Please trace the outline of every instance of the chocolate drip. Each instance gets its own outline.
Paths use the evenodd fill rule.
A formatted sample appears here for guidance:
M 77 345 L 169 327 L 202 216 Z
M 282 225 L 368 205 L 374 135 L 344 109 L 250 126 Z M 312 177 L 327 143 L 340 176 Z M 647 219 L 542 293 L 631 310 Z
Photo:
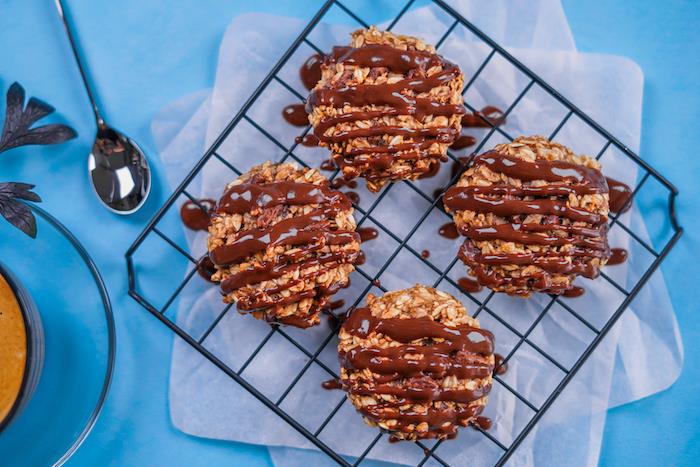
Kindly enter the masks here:
M 563 293 L 563 296 L 569 298 L 576 298 L 581 296 L 585 294 L 585 289 L 581 287 L 577 286 L 573 286 L 573 287 L 567 290 Z
M 440 168 L 440 164 L 436 161 L 435 162 L 431 162 L 427 171 L 421 175 L 420 176 L 419 178 L 422 179 L 430 178 L 434 176 L 438 173 Z
M 480 227 L 471 227 L 463 226 L 460 232 L 471 239 L 477 241 L 499 240 L 527 244 L 558 246 L 571 244 L 596 250 L 604 251 L 608 250 L 606 243 L 598 238 L 607 232 L 607 225 L 603 224 L 596 228 L 592 228 L 558 224 L 502 224 Z M 574 236 L 561 236 L 546 234 L 551 231 L 568 233 Z
M 351 191 L 347 191 L 349 192 L 345 192 L 345 194 L 350 201 L 356 205 L 359 205 L 360 201 L 360 197 L 357 192 Z
M 335 189 L 339 189 L 343 187 L 347 187 L 352 189 L 357 188 L 357 181 L 352 179 L 348 180 L 343 177 L 338 177 L 333 180 L 330 183 L 331 188 Z
M 479 416 L 474 419 L 473 425 L 481 429 L 482 430 L 489 430 L 492 426 L 492 420 L 487 417 Z
M 300 136 L 296 137 L 295 140 L 296 143 L 308 147 L 315 147 L 319 146 L 319 141 L 317 137 L 312 133 L 308 133 L 302 137 Z M 330 169 L 333 170 L 335 169 Z
M 526 181 L 542 180 L 550 182 L 559 182 L 568 181 L 578 183 L 570 186 L 579 194 L 608 193 L 608 187 L 605 179 L 600 171 L 577 164 L 564 161 L 551 161 L 539 160 L 535 162 L 530 162 L 516 157 L 512 157 L 495 151 L 489 151 L 473 158 L 473 165 L 484 165 L 492 171 L 502 173 L 510 177 Z
M 452 221 L 448 223 L 444 224 L 439 228 L 438 233 L 445 238 L 452 240 L 458 238 L 459 232 L 456 226 Z
M 323 161 L 320 166 L 321 171 L 322 170 L 329 171 L 334 171 L 338 168 L 337 167 L 332 159 L 328 159 L 328 160 Z
M 570 206 L 567 201 L 547 199 L 533 200 L 524 200 L 501 198 L 497 199 L 479 196 L 469 190 L 458 187 L 451 187 L 443 197 L 445 206 L 454 211 L 461 210 L 467 210 L 479 212 L 489 212 L 502 217 L 530 214 L 553 215 L 567 218 L 576 222 L 584 222 L 597 225 L 607 222 L 607 217 L 581 209 Z
M 448 376 L 455 376 L 459 378 L 487 378 L 493 370 L 492 366 L 484 362 L 472 359 L 464 352 L 455 356 L 451 353 L 457 354 L 462 349 L 454 342 L 434 343 L 430 347 L 409 345 L 390 347 L 385 349 L 356 347 L 348 351 L 341 357 L 341 365 L 346 368 L 359 370 L 368 369 L 375 373 L 390 376 L 384 382 L 392 381 L 422 374 L 429 374 L 435 378 L 442 378 Z M 420 360 L 412 358 L 418 355 L 423 355 Z
M 329 106 L 341 108 L 347 105 L 364 109 L 326 118 L 315 126 L 314 133 L 320 141 L 328 143 L 341 143 L 354 138 L 367 138 L 371 145 L 351 150 L 336 156 L 336 162 L 341 166 L 369 166 L 372 180 L 386 177 L 383 173 L 390 168 L 395 157 L 405 159 L 418 159 L 426 157 L 442 157 L 438 154 L 427 153 L 426 149 L 436 143 L 452 143 L 458 135 L 456 129 L 449 127 L 434 127 L 414 129 L 402 126 L 389 126 L 375 120 L 390 116 L 409 115 L 421 120 L 429 116 L 445 116 L 460 115 L 465 112 L 462 104 L 442 103 L 429 98 L 417 96 L 434 88 L 445 85 L 461 75 L 459 68 L 438 55 L 428 51 L 402 50 L 386 44 L 368 44 L 360 48 L 346 47 L 335 47 L 325 60 L 326 65 L 331 66 L 337 63 L 374 69 L 387 69 L 394 73 L 405 74 L 405 78 L 393 83 L 327 86 L 314 88 L 307 99 L 307 112 L 318 106 Z M 375 121 L 367 127 L 327 133 L 329 129 L 342 123 L 361 121 Z M 400 135 L 411 139 L 411 141 L 395 145 L 377 144 L 376 139 L 385 135 Z M 426 71 L 434 67 L 441 67 L 440 71 L 428 76 Z M 426 171 L 421 167 L 418 172 Z
M 618 213 L 622 213 L 627 211 L 631 208 L 632 192 L 630 187 L 622 182 L 616 180 L 606 176 L 606 180 L 609 188 L 609 207 L 611 212 Z
M 473 389 L 452 390 L 438 387 L 434 381 L 430 381 L 434 384 L 419 385 L 403 387 L 386 384 L 379 384 L 368 387 L 353 387 L 350 393 L 358 395 L 389 395 L 399 397 L 416 402 L 448 401 L 465 404 L 475 401 L 487 395 L 490 391 L 491 385 L 479 386 Z
M 365 242 L 376 239 L 380 233 L 375 228 L 369 227 L 362 227 L 355 230 L 360 235 L 361 242 Z
M 484 288 L 476 281 L 465 277 L 458 279 L 457 283 L 462 290 L 468 293 L 478 293 Z
M 332 390 L 341 389 L 342 385 L 339 379 L 333 378 L 322 383 L 322 387 L 327 390 Z
M 472 136 L 468 135 L 461 135 L 452 143 L 451 148 L 455 150 L 460 150 L 473 145 L 476 143 L 476 139 Z
M 496 375 L 502 375 L 506 373 L 508 369 L 508 363 L 503 356 L 503 355 L 496 353 L 494 356 L 495 363 L 494 364 L 495 368 L 493 373 Z
M 461 123 L 463 127 L 484 128 L 489 128 L 492 126 L 490 125 L 497 126 L 504 124 L 506 120 L 503 111 L 496 107 L 492 106 L 485 106 L 479 111 L 471 113 L 466 113 L 462 118 Z
M 213 274 L 217 272 L 214 264 L 211 260 L 208 255 L 204 254 L 197 262 L 196 266 L 198 274 L 204 279 L 209 282 L 216 283 L 211 278 Z
M 611 248 L 611 254 L 608 260 L 607 265 L 618 265 L 623 263 L 627 260 L 628 254 L 627 250 L 620 248 Z
M 342 193 L 332 190 L 327 186 L 285 181 L 269 183 L 244 183 L 230 187 L 218 203 L 217 212 L 232 214 L 242 214 L 254 210 L 282 205 L 331 204 L 339 210 L 345 210 L 350 208 L 350 204 L 347 199 Z
M 232 242 L 214 248 L 209 254 L 215 265 L 226 265 L 240 261 L 271 246 L 288 245 L 292 246 L 305 245 L 321 242 L 332 245 L 340 245 L 358 241 L 360 237 L 357 233 L 349 231 L 331 231 L 327 228 L 328 218 L 340 212 L 337 208 L 327 207 L 312 212 L 308 214 L 283 220 L 268 228 L 262 229 L 252 229 L 240 231 Z
M 483 405 L 461 405 L 454 408 L 438 409 L 430 406 L 423 412 L 417 412 L 399 409 L 400 406 L 411 402 L 401 398 L 398 402 L 384 402 L 364 407 L 358 410 L 365 416 L 373 420 L 391 419 L 398 420 L 392 429 L 399 431 L 410 425 L 416 425 L 427 422 L 428 428 L 427 434 L 431 433 L 453 439 L 456 435 L 456 425 L 466 426 L 468 422 L 483 411 Z M 389 442 L 398 442 L 399 438 L 392 436 Z
M 359 48 L 355 48 L 348 46 L 335 46 L 326 61 L 329 63 L 336 63 L 341 62 L 361 67 L 383 67 L 388 68 L 397 73 L 405 73 L 415 68 L 422 68 L 426 69 L 435 66 L 439 66 L 445 63 L 441 58 L 432 52 L 415 50 L 411 51 L 398 49 L 390 45 L 382 44 L 368 44 Z
M 313 89 L 321 78 L 321 65 L 324 59 L 322 55 L 318 54 L 312 54 L 305 62 L 300 69 L 300 78 L 305 87 L 309 90 Z
M 283 118 L 291 125 L 303 127 L 309 125 L 308 115 L 306 112 L 304 104 L 293 104 L 285 107 L 282 112 Z
M 590 278 L 597 277 L 597 269 L 582 259 L 594 257 L 603 258 L 607 256 L 607 251 L 584 249 L 575 249 L 567 254 L 572 260 L 561 256 L 559 252 L 554 251 L 505 254 L 482 254 L 480 249 L 473 246 L 472 241 L 466 241 L 460 249 L 459 257 L 470 263 L 477 263 L 485 265 L 535 265 L 548 272 L 558 274 L 580 274 Z
M 210 221 L 211 212 L 216 205 L 216 201 L 209 199 L 201 199 L 196 202 L 188 199 L 180 208 L 180 216 L 184 225 L 190 229 L 195 230 L 200 230 L 207 231 Z
M 428 259 L 430 256 L 430 251 L 428 250 L 422 250 L 420 256 L 424 259 Z
M 457 346 L 454 350 L 461 350 L 484 355 L 489 355 L 493 353 L 493 336 L 489 331 L 464 325 L 449 327 L 427 317 L 408 319 L 389 318 L 383 319 L 374 317 L 368 308 L 359 308 L 354 310 L 345 322 L 342 328 L 349 334 L 364 338 L 373 332 L 380 333 L 398 342 L 407 343 L 417 340 L 429 338 L 434 339 L 444 339 L 453 343 Z

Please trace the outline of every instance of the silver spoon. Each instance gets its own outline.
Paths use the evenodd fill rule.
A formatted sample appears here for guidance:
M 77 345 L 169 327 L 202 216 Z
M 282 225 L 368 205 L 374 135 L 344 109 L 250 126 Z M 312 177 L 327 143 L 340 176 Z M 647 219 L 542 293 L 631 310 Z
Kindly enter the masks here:
M 150 169 L 145 154 L 134 141 L 122 133 L 107 125 L 101 116 L 88 82 L 86 73 L 80 60 L 74 38 L 67 21 L 61 0 L 55 0 L 56 7 L 66 30 L 69 41 L 79 69 L 82 80 L 93 109 L 97 127 L 96 137 L 88 161 L 88 168 L 91 182 L 95 192 L 106 208 L 115 213 L 124 215 L 137 211 L 144 203 L 150 192 L 151 184 Z

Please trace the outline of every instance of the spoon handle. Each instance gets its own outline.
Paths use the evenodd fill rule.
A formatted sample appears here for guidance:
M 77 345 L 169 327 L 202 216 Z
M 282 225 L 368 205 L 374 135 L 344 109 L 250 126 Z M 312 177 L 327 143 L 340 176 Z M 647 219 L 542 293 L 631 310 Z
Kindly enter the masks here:
M 68 23 L 61 0 L 55 0 L 55 4 L 66 31 L 72 51 L 76 61 L 86 91 L 90 100 L 98 127 L 104 126 L 104 121 L 100 114 L 96 101 L 90 87 L 85 70 L 81 61 L 79 55 L 75 40 Z

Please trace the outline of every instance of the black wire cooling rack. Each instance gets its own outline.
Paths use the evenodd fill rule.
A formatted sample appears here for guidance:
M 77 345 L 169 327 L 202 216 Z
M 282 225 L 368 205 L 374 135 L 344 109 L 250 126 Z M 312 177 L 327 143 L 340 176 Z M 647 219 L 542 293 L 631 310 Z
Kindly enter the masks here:
M 494 376 L 495 381 L 531 410 L 529 419 L 509 441 L 500 440 L 487 431 L 475 428 L 493 443 L 497 452 L 496 465 L 504 464 L 550 407 L 636 296 L 681 235 L 682 229 L 677 223 L 674 204 L 677 189 L 655 170 L 446 3 L 440 0 L 433 2 L 449 20 L 447 30 L 435 43 L 438 51 L 451 34 L 460 28 L 469 32 L 487 51 L 482 62 L 468 77 L 464 95 L 492 60 L 507 61 L 526 78 L 526 84 L 503 111 L 506 118 L 524 97 L 535 88 L 557 101 L 564 109 L 563 117 L 548 136 L 554 140 L 565 125 L 575 118 L 602 141 L 598 159 L 611 150 L 637 165 L 639 173 L 633 195 L 636 201 L 646 186 L 654 185 L 653 203 L 657 209 L 662 202 L 663 219 L 651 221 L 656 225 L 671 225 L 658 247 L 643 238 L 635 228 L 622 222 L 619 215 L 610 215 L 610 225 L 620 229 L 651 258 L 642 266 L 637 266 L 632 283 L 615 280 L 604 271 L 598 280 L 607 282 L 622 297 L 618 305 L 603 322 L 593 323 L 585 311 L 575 310 L 575 301 L 546 295 L 541 310 L 525 328 L 519 327 L 500 316 L 493 308 L 494 292 L 477 295 L 463 294 L 477 304 L 474 316 L 486 314 L 515 336 L 515 342 L 505 357 L 506 362 L 525 344 L 561 371 L 562 377 L 556 387 L 550 388 L 534 403 L 500 376 Z M 161 307 L 145 296 L 144 287 L 158 280 L 150 277 L 135 263 L 134 255 L 148 238 L 157 237 L 170 249 L 195 264 L 197 260 L 159 225 L 168 211 L 177 211 L 176 200 L 196 200 L 187 188 L 209 161 L 217 161 L 232 171 L 231 178 L 241 174 L 236 165 L 221 154 L 222 145 L 236 128 L 245 121 L 283 153 L 280 161 L 291 160 L 308 165 L 294 153 L 299 146 L 293 141 L 281 140 L 250 115 L 253 106 L 273 82 L 285 88 L 302 103 L 306 98 L 282 77 L 282 69 L 301 46 L 323 53 L 311 38 L 314 28 L 332 11 L 346 15 L 363 27 L 369 26 L 361 17 L 340 1 L 329 0 L 321 8 L 163 206 L 126 253 L 130 295 L 195 349 L 331 458 L 343 465 L 360 464 L 384 435 L 379 431 L 359 456 L 350 461 L 342 456 L 321 439 L 321 434 L 347 399 L 342 399 L 315 429 L 310 429 L 280 406 L 314 361 L 331 377 L 337 377 L 336 371 L 319 359 L 320 352 L 337 334 L 333 329 L 316 350 L 309 350 L 282 327 L 274 325 L 239 369 L 233 369 L 206 347 L 206 339 L 232 306 L 225 306 L 204 331 L 194 335 L 165 314 L 197 272 L 192 266 L 182 282 L 176 283 Z M 415 182 L 401 183 L 426 201 L 425 212 L 408 214 L 418 218 L 405 235 L 385 225 L 375 209 L 395 185 L 386 186 L 366 207 L 354 206 L 359 215 L 358 226 L 373 224 L 396 242 L 397 246 L 380 268 L 372 274 L 359 266 L 356 271 L 366 279 L 367 285 L 351 306 L 359 305 L 373 286 L 386 291 L 377 281 L 399 253 L 411 255 L 436 274 L 433 286 L 448 285 L 459 290 L 459 284 L 448 273 L 458 261 L 456 257 L 445 267 L 439 267 L 419 251 L 409 241 L 434 210 L 443 212 L 439 197 L 427 192 Z M 242 374 L 275 333 L 305 354 L 306 364 L 275 401 L 267 396 Z M 585 327 L 594 337 L 568 364 L 560 362 L 554 353 L 537 344 L 533 338 L 533 331 L 555 305 Z M 441 442 L 431 443 L 415 442 L 422 451 L 419 466 L 427 462 L 450 465 L 441 455 Z M 485 119 L 486 134 L 473 152 L 479 152 L 493 134 L 508 140 L 514 139 L 502 128 Z M 393 29 L 415 1 L 406 3 L 387 28 Z M 477 111 L 467 97 L 465 104 L 471 112 Z M 457 163 L 457 156 L 450 152 L 449 157 Z M 448 185 L 456 182 L 457 173 Z

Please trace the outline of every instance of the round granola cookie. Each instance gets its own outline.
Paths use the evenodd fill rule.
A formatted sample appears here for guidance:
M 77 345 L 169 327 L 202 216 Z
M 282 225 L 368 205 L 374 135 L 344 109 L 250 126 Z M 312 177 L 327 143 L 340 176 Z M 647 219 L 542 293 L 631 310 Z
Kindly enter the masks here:
M 212 281 L 219 282 L 225 303 L 236 302 L 238 309 L 250 312 L 259 319 L 305 328 L 318 324 L 320 311 L 328 304 L 331 295 L 348 284 L 348 276 L 354 269 L 353 264 L 360 252 L 360 238 L 357 233 L 351 203 L 343 193 L 330 189 L 327 179 L 314 169 L 298 169 L 294 164 L 275 164 L 268 162 L 253 168 L 228 185 L 216 208 L 209 228 L 208 251 L 216 270 L 212 277 Z
M 365 177 L 369 191 L 379 191 L 388 181 L 413 180 L 429 172 L 434 165 L 446 160 L 447 147 L 460 135 L 461 115 L 465 113 L 461 93 L 464 79 L 459 67 L 435 53 L 434 47 L 412 37 L 383 32 L 372 27 L 353 32 L 351 46 L 336 46 L 321 65 L 322 77 L 307 99 L 307 111 L 316 136 L 322 145 L 329 147 L 334 160 L 346 178 Z
M 447 211 L 452 213 L 459 232 L 467 237 L 459 252 L 459 256 L 479 283 L 493 290 L 527 297 L 532 291 L 560 294 L 572 288 L 574 279 L 579 275 L 594 279 L 611 254 L 607 240 L 608 224 L 608 186 L 596 159 L 574 154 L 569 148 L 539 136 L 516 138 L 512 143 L 498 145 L 492 150 L 473 158 L 458 182 L 444 194 L 444 204 Z
M 411 288 L 387 293 L 381 297 L 368 295 L 366 308 L 358 308 L 351 312 L 340 329 L 338 349 L 341 371 L 341 382 L 355 408 L 362 414 L 366 422 L 389 432 L 394 439 L 414 440 L 429 438 L 450 438 L 456 436 L 457 428 L 474 422 L 485 406 L 491 386 L 494 367 L 494 339 L 491 333 L 480 328 L 477 320 L 469 316 L 462 304 L 449 294 L 426 286 L 417 285 Z

